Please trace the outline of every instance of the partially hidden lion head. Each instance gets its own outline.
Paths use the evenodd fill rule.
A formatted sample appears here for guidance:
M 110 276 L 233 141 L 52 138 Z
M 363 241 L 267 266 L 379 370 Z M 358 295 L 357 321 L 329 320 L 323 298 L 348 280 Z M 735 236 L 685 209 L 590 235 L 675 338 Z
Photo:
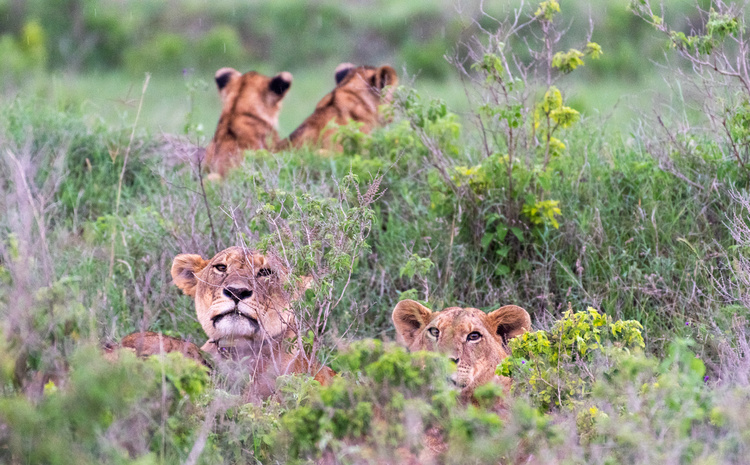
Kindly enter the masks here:
M 379 67 L 367 66 L 359 66 L 349 63 L 343 63 L 338 65 L 334 72 L 334 76 L 336 83 L 336 90 L 344 90 L 362 95 L 366 93 L 376 98 L 379 103 L 387 103 L 391 102 L 394 87 L 398 84 L 398 77 L 396 71 L 391 66 L 385 65 Z
M 124 349 L 132 351 L 139 357 L 144 358 L 155 355 L 173 352 L 181 352 L 186 358 L 190 358 L 204 365 L 208 366 L 207 362 L 196 345 L 188 341 L 169 336 L 159 333 L 148 331 L 132 333 L 122 338 L 119 344 L 115 344 L 109 343 L 104 345 L 104 354 L 106 359 L 113 360 L 118 358 L 118 353 L 117 349 Z
M 174 259 L 171 272 L 175 284 L 186 294 L 194 298 L 198 320 L 209 339 L 203 350 L 207 350 L 215 343 L 220 347 L 238 347 L 258 353 L 264 345 L 292 336 L 294 317 L 289 307 L 290 297 L 285 294 L 282 287 L 284 271 L 280 264 L 260 254 L 241 247 L 229 247 L 208 260 L 196 254 L 180 254 Z
M 466 397 L 470 397 L 476 387 L 491 382 L 496 382 L 506 387 L 510 381 L 495 375 L 496 366 L 505 358 L 510 355 L 507 343 L 511 338 L 521 335 L 531 329 L 530 315 L 522 308 L 511 304 L 488 313 L 475 308 L 451 307 L 437 313 L 412 300 L 404 300 L 397 304 L 391 316 L 398 336 L 410 351 L 426 350 L 446 354 L 456 365 L 456 371 L 450 378 Z
M 317 144 L 324 148 L 331 148 L 331 136 L 335 131 L 335 125 L 344 125 L 353 121 L 361 124 L 360 130 L 367 133 L 383 122 L 379 110 L 380 105 L 388 103 L 392 100 L 393 90 L 398 83 L 398 77 L 395 70 L 390 66 L 386 65 L 378 67 L 366 66 L 357 66 L 350 63 L 342 63 L 334 70 L 335 88 L 318 103 L 313 113 L 279 146 L 283 149 L 290 147 L 300 147 L 306 144 Z
M 248 149 L 273 148 L 278 141 L 278 118 L 284 98 L 292 83 L 292 75 L 288 72 L 282 72 L 272 78 L 253 71 L 243 74 L 232 68 L 220 68 L 215 75 L 215 81 L 220 94 L 223 107 L 214 137 L 207 148 L 205 162 L 209 172 L 224 176 L 229 169 L 238 165 L 242 159 L 242 151 Z

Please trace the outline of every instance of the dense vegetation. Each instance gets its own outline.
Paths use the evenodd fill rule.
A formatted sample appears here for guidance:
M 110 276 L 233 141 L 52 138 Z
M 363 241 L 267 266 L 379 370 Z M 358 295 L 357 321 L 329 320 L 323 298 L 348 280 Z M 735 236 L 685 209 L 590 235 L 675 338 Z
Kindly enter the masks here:
M 131 1 L 109 10 L 91 2 L 61 2 L 81 27 L 67 30 L 44 2 L 0 2 L 1 17 L 11 32 L 0 40 L 6 97 L 0 104 L 0 376 L 0 460 L 4 463 L 297 463 L 324 457 L 357 463 L 399 462 L 422 449 L 425 435 L 438 430 L 448 446 L 445 463 L 744 463 L 750 409 L 747 322 L 750 305 L 750 196 L 750 101 L 745 10 L 716 1 L 704 10 L 682 6 L 656 11 L 644 0 L 591 21 L 615 35 L 604 41 L 566 25 L 584 9 L 550 0 L 526 5 L 517 18 L 502 11 L 453 15 L 446 5 L 385 2 L 378 23 L 360 8 L 318 2 L 311 11 L 304 2 L 221 5 L 209 13 L 199 7 L 147 1 L 120 22 Z M 267 67 L 309 66 L 320 61 L 400 60 L 465 91 L 465 114 L 407 84 L 397 89 L 391 124 L 367 136 L 348 126 L 337 134 L 342 153 L 248 151 L 244 165 L 221 183 L 204 182 L 192 148 L 205 134 L 190 111 L 180 123 L 182 137 L 164 135 L 141 120 L 141 111 L 163 74 L 189 67 L 214 70 L 217 44 L 228 45 L 227 60 L 265 59 Z M 307 346 L 342 375 L 326 389 L 302 375 L 278 379 L 278 395 L 261 405 L 247 404 L 228 381 L 177 355 L 140 361 L 123 354 L 117 362 L 104 361 L 97 347 L 137 330 L 155 330 L 202 344 L 204 338 L 190 300 L 169 283 L 171 258 L 183 251 L 207 256 L 236 243 L 283 256 L 297 275 L 314 276 L 314 285 L 295 306 Z M 513 353 L 497 370 L 516 379 L 511 394 L 489 385 L 477 391 L 478 405 L 463 405 L 443 380 L 451 366 L 439 355 L 409 353 L 393 344 L 392 309 L 404 297 L 419 300 L 436 309 L 456 305 L 492 309 L 511 302 L 529 310 L 537 330 L 511 342 Z M 649 74 L 643 56 L 667 51 L 676 89 L 671 106 L 649 108 L 625 128 L 608 124 L 596 113 L 587 114 L 568 96 L 578 77 L 585 83 L 623 73 Z M 95 116 L 74 96 L 54 100 L 32 76 L 62 69 L 121 69 L 150 72 L 119 126 Z M 352 36 L 383 46 L 364 53 Z M 293 31 L 302 47 L 272 37 Z M 505 396 L 506 412 L 492 412 L 498 396 Z M 437 23 L 447 31 L 438 37 L 426 33 Z M 192 99 L 197 88 L 188 86 L 178 98 Z

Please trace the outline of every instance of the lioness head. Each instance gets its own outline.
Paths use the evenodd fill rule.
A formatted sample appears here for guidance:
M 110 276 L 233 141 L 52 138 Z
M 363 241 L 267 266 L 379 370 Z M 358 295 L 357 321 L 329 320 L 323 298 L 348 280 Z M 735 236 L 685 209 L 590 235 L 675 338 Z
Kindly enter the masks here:
M 207 260 L 196 254 L 180 254 L 174 259 L 171 272 L 175 284 L 187 295 L 194 297 L 197 317 L 211 343 L 221 343 L 223 347 L 234 347 L 241 344 L 250 348 L 260 349 L 264 344 L 282 339 L 291 335 L 294 318 L 289 306 L 289 299 L 285 297 L 281 286 L 283 267 L 262 255 L 240 247 L 230 247 L 218 253 L 212 258 Z
M 398 336 L 410 351 L 427 350 L 446 354 L 456 365 L 456 371 L 450 379 L 462 390 L 462 394 L 471 394 L 477 386 L 493 381 L 507 384 L 495 372 L 497 365 L 509 355 L 508 340 L 531 329 L 530 315 L 523 308 L 513 305 L 505 306 L 489 313 L 485 313 L 475 308 L 466 308 L 452 307 L 437 313 L 412 300 L 405 300 L 398 303 L 393 312 L 392 317 Z
M 366 66 L 356 66 L 350 63 L 342 63 L 335 68 L 334 75 L 337 88 L 344 88 L 356 92 L 367 92 L 381 99 L 381 103 L 386 103 L 390 101 L 391 97 L 391 92 L 382 93 L 387 85 L 392 88 L 398 84 L 398 77 L 396 71 L 390 66 L 386 65 L 378 67 Z
M 291 147 L 300 147 L 306 144 L 314 144 L 326 149 L 333 148 L 331 137 L 336 130 L 335 125 L 345 125 L 352 121 L 360 124 L 360 131 L 367 133 L 383 122 L 378 107 L 392 100 L 393 88 L 398 84 L 398 78 L 394 69 L 387 65 L 378 67 L 366 66 L 356 66 L 350 63 L 342 63 L 334 70 L 335 88 L 320 100 L 312 114 L 277 147 L 282 150 Z
M 215 75 L 215 80 L 222 102 L 223 107 L 214 137 L 206 152 L 206 163 L 209 170 L 222 176 L 230 169 L 241 161 L 242 150 L 251 149 L 272 148 L 278 140 L 277 125 L 283 99 L 292 83 L 292 74 L 284 71 L 273 77 L 268 77 L 253 71 L 242 74 L 233 68 L 220 68 Z

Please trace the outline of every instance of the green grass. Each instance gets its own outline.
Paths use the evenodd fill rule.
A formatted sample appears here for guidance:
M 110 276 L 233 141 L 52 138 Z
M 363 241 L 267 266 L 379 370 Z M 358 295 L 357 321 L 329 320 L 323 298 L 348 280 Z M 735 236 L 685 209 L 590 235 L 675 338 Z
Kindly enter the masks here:
M 527 144 L 518 144 L 509 179 L 502 107 L 491 108 L 477 125 L 478 102 L 469 102 L 456 75 L 440 81 L 403 76 L 394 122 L 366 137 L 348 127 L 340 132 L 344 151 L 322 155 L 316 150 L 246 153 L 244 164 L 219 183 L 201 184 L 194 167 L 176 163 L 161 134 L 183 134 L 201 146 L 212 136 L 221 106 L 209 71 L 170 75 L 156 71 L 142 96 L 143 77 L 121 71 L 61 73 L 29 79 L 0 100 L 0 418 L 0 463 L 186 463 L 194 450 L 202 463 L 308 463 L 326 452 L 342 459 L 383 461 L 420 451 L 424 434 L 435 427 L 449 446 L 445 463 L 496 462 L 624 464 L 633 463 L 743 464 L 747 458 L 748 354 L 746 283 L 750 275 L 745 256 L 750 244 L 731 230 L 747 226 L 750 207 L 733 197 L 750 189 L 747 172 L 729 155 L 723 136 L 693 127 L 672 139 L 651 119 L 656 110 L 671 130 L 670 116 L 703 125 L 700 114 L 682 108 L 700 107 L 691 94 L 671 94 L 656 70 L 645 68 L 625 78 L 613 62 L 576 71 L 556 82 L 567 104 L 582 112 L 580 120 L 554 133 L 564 147 L 544 166 L 544 122 L 534 114 L 546 86 L 532 83 L 518 132 Z M 307 377 L 281 377 L 278 396 L 260 405 L 250 404 L 220 371 L 211 375 L 178 356 L 140 362 L 124 354 L 116 363 L 101 359 L 99 347 L 135 330 L 155 330 L 201 344 L 206 341 L 190 300 L 171 283 L 170 264 L 177 253 L 211 254 L 237 243 L 286 254 L 294 276 L 313 275 L 317 280 L 294 307 L 298 315 L 330 310 L 328 323 L 303 328 L 304 344 L 320 343 L 318 355 L 342 374 L 331 387 L 321 388 Z M 455 305 L 492 309 L 509 303 L 525 307 L 538 331 L 510 344 L 519 349 L 503 368 L 516 380 L 511 396 L 490 385 L 477 391 L 477 405 L 463 404 L 444 380 L 451 365 L 441 356 L 409 353 L 395 345 L 391 311 L 402 298 L 420 299 L 436 310 Z M 290 70 L 296 77 L 281 114 L 279 135 L 289 134 L 333 85 L 334 60 Z M 553 221 L 528 209 L 553 202 L 560 208 Z M 256 69 L 269 75 L 282 70 L 265 62 Z M 477 75 L 471 92 L 486 84 L 485 76 Z M 626 344 L 611 328 L 627 328 Z M 134 125 L 140 98 L 144 109 Z

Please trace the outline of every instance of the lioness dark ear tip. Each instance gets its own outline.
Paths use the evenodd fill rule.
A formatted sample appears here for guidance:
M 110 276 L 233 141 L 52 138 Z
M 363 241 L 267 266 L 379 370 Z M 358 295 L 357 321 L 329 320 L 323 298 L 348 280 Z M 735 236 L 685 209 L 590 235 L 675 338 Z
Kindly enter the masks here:
M 225 67 L 218 70 L 215 74 L 215 81 L 219 90 L 222 90 L 229 82 L 233 76 L 241 74 L 233 68 Z
M 293 77 L 291 73 L 285 71 L 280 73 L 273 78 L 272 79 L 269 86 L 271 91 L 279 95 L 283 95 L 290 87 L 293 79 Z
M 342 63 L 337 66 L 334 72 L 335 81 L 337 85 L 345 78 L 349 71 L 356 67 L 354 64 L 346 62 L 347 63 Z
M 395 69 L 388 65 L 384 65 L 380 67 L 379 72 L 381 80 L 381 86 L 384 87 L 388 85 L 395 86 L 398 82 L 398 77 Z

